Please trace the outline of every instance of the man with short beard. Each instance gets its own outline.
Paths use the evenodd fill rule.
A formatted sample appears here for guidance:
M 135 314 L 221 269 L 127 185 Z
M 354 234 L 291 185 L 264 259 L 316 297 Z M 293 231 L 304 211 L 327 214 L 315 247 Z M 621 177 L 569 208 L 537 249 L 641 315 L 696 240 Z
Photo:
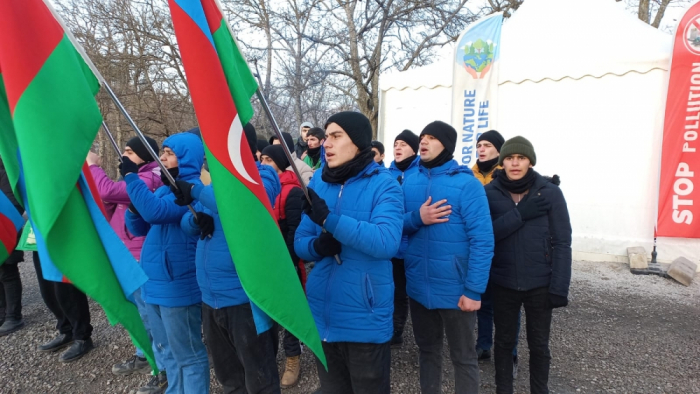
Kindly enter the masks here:
M 305 122 L 300 125 L 299 131 L 300 135 L 294 147 L 294 150 L 298 158 L 304 159 L 306 152 L 308 148 L 307 142 L 307 134 L 310 128 L 314 126 L 309 122 Z
M 324 130 L 318 127 L 314 127 L 309 130 L 307 134 L 307 140 L 308 148 L 306 157 L 303 158 L 303 161 L 313 169 L 314 171 L 321 167 L 322 161 L 321 155 L 322 153 L 322 147 L 326 136 Z
M 477 393 L 479 389 L 479 371 L 475 347 L 474 331 L 477 311 L 481 304 L 480 297 L 486 288 L 493 251 L 493 236 L 488 204 L 483 187 L 467 167 L 459 165 L 453 158 L 458 132 L 451 126 L 438 120 L 427 125 L 421 133 L 419 171 L 407 178 L 403 185 L 405 199 L 404 234 L 408 235 L 408 247 L 405 253 L 405 263 L 407 286 L 415 339 L 420 351 L 419 359 L 421 392 L 425 394 L 440 393 L 442 381 L 443 337 L 447 337 L 454 372 L 456 393 Z
M 322 392 L 330 394 L 361 393 L 385 394 L 390 392 L 390 341 L 393 331 L 392 319 L 394 286 L 390 259 L 396 255 L 401 241 L 403 204 L 400 187 L 387 170 L 374 162 L 371 147 L 372 128 L 366 116 L 355 112 L 341 112 L 330 117 L 325 125 L 326 139 L 324 146 L 326 159 L 320 174 L 314 176 L 309 185 L 310 204 L 307 205 L 295 238 L 295 250 L 301 259 L 317 262 L 307 281 L 307 298 L 320 335 L 328 366 L 328 371 L 317 359 L 317 368 Z
M 512 352 L 518 333 L 518 319 L 521 307 L 525 307 L 527 340 L 530 353 L 530 393 L 548 393 L 548 380 L 551 357 L 549 347 L 550 332 L 553 308 L 567 306 L 571 272 L 572 255 L 571 246 L 571 227 L 566 202 L 560 188 L 533 170 L 536 160 L 535 150 L 529 140 L 519 136 L 506 141 L 500 152 L 499 162 L 504 168 L 486 188 L 493 224 L 494 235 L 496 243 L 492 265 L 491 276 L 495 329 L 495 361 L 497 394 L 513 394 L 513 361 Z

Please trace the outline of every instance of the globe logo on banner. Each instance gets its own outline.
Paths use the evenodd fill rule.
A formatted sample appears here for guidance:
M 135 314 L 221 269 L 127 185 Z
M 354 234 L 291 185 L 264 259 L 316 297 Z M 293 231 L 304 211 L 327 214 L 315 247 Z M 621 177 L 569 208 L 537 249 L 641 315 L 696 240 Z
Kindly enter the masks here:
M 503 22 L 503 13 L 497 13 L 483 18 L 469 26 L 460 36 L 455 47 L 453 59 L 452 104 L 451 123 L 458 133 L 457 147 L 453 155 L 461 165 L 473 166 L 477 156 L 476 149 L 476 142 L 481 134 L 496 127 L 497 113 L 497 101 L 501 29 Z
M 684 28 L 685 46 L 690 52 L 696 55 L 700 55 L 700 15 L 697 15 L 691 19 Z
M 461 66 L 475 79 L 483 79 L 489 71 L 494 61 L 496 44 L 492 41 L 478 38 L 474 41 L 470 35 L 466 34 L 459 43 L 456 55 L 456 62 Z

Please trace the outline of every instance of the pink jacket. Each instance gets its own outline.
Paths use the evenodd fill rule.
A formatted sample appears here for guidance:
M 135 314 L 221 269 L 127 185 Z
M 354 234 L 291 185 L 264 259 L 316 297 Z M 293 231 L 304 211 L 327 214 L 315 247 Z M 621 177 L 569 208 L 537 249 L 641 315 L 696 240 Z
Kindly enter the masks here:
M 90 169 L 101 198 L 105 204 L 107 212 L 114 211 L 109 220 L 112 228 L 128 248 L 136 260 L 140 260 L 140 256 L 142 247 L 145 237 L 138 237 L 134 236 L 126 229 L 124 217 L 130 203 L 130 200 L 126 190 L 126 183 L 123 181 L 114 181 L 107 176 L 103 169 L 96 165 L 91 165 Z M 152 192 L 163 185 L 160 176 L 160 170 L 157 163 L 152 162 L 140 167 L 138 174 Z

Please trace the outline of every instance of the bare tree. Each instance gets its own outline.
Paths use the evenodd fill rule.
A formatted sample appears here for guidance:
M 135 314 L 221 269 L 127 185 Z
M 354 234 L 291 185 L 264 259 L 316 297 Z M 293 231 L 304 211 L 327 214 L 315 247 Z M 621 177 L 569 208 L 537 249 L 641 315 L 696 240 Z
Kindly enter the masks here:
M 182 64 L 173 33 L 170 15 L 165 2 L 154 0 L 115 0 L 107 2 L 97 2 L 89 0 L 63 0 L 58 3 L 59 11 L 98 69 L 116 93 L 142 131 L 160 141 L 169 135 L 196 126 L 196 120 L 190 100 Z M 106 94 L 102 92 L 96 97 L 106 122 L 112 130 L 119 147 L 123 148 L 125 142 L 135 135 Z M 98 136 L 98 154 L 111 158 L 117 155 L 101 132 Z M 117 175 L 115 165 L 105 167 L 111 175 Z M 115 159 L 108 163 L 116 163 Z
M 691 2 L 688 0 L 628 0 L 624 2 L 631 8 L 635 10 L 639 19 L 656 28 L 659 28 L 662 21 L 668 8 L 675 6 L 683 7 Z M 620 2 L 624 0 L 614 0 Z

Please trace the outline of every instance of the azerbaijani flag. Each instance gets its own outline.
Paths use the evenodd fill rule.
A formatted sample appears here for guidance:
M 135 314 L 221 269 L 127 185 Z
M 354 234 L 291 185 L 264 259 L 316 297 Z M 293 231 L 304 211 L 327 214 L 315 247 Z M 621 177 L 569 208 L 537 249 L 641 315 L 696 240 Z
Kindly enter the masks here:
M 244 289 L 253 303 L 309 347 L 325 365 L 325 358 L 316 326 L 284 241 L 271 212 L 271 207 L 242 128 L 252 117 L 253 109 L 250 101 L 257 88 L 257 84 L 235 42 L 215 0 L 169 0 L 169 5 L 194 107 L 205 144 L 205 149 L 224 232 L 237 271 Z
M 146 280 L 145 275 L 124 245 L 109 228 L 92 191 L 89 178 L 81 175 L 86 155 L 101 125 L 102 118 L 94 97 L 100 87 L 96 77 L 48 6 L 42 0 L 0 1 L 0 146 L 0 152 L 15 193 L 23 202 L 36 236 L 42 260 L 49 260 L 72 283 L 102 306 L 111 324 L 121 323 L 129 333 L 135 345 L 143 350 L 152 366 L 156 370 L 151 344 L 136 307 L 127 297 Z M 111 258 L 121 258 L 112 263 Z
M 14 250 L 17 245 L 19 231 L 21 230 L 24 224 L 24 220 L 13 204 L 5 194 L 0 192 L 0 243 L 2 244 L 0 247 L 0 264 L 1 266 Z

